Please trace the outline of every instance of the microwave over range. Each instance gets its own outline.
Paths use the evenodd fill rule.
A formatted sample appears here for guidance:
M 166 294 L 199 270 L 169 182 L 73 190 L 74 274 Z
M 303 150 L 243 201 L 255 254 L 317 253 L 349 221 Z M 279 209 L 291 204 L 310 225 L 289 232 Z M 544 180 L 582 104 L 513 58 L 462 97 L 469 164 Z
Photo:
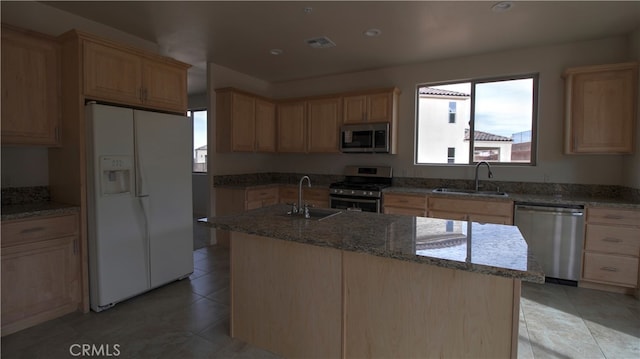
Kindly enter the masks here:
M 340 148 L 342 152 L 349 153 L 390 153 L 389 123 L 373 123 L 371 124 L 362 124 L 344 125 L 341 129 L 341 135 Z

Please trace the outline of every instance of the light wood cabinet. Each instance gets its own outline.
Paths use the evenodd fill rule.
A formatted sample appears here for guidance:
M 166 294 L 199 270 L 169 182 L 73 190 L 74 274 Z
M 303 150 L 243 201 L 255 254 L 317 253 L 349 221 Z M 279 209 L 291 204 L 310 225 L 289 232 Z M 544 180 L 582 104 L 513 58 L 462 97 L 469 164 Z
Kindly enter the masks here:
M 255 209 L 271 205 L 278 203 L 278 187 L 268 187 L 264 188 L 258 188 L 250 189 L 246 190 L 245 197 L 245 210 Z
M 276 105 L 272 102 L 260 99 L 255 99 L 255 120 L 256 142 L 256 150 L 259 152 L 276 152 L 277 148 L 276 139 Z
M 115 44 L 82 35 L 84 82 L 83 92 L 87 98 L 174 112 L 186 113 L 187 107 L 187 95 L 186 90 L 188 65 L 177 61 L 159 56 L 154 56 L 137 51 Z
M 423 217 L 427 215 L 427 195 L 413 194 L 389 193 L 384 193 L 383 198 L 383 212 L 386 214 L 396 214 L 416 216 L 421 216 Z
M 278 152 L 289 153 L 302 153 L 306 152 L 307 148 L 306 102 L 302 101 L 286 102 L 277 104 L 277 121 L 278 125 L 277 136 Z
M 396 115 L 397 99 L 399 92 L 397 89 L 391 89 L 389 90 L 382 90 L 377 93 L 369 93 L 349 95 L 344 97 L 344 112 L 343 119 L 345 124 L 354 123 L 361 123 L 365 122 L 374 123 L 385 122 L 392 123 Z
M 78 214 L 65 215 L 5 221 L 2 224 L 2 335 L 6 335 L 63 315 L 78 310 L 81 303 L 81 289 Z
M 307 187 L 303 187 L 303 198 L 306 203 L 312 207 L 319 208 L 329 208 L 329 188 Z M 286 204 L 297 203 L 298 197 L 298 187 L 293 185 L 281 185 L 279 192 L 279 203 Z
M 1 86 L 2 90 L 1 107 L 1 129 L 2 145 L 41 145 L 54 146 L 58 145 L 58 129 L 60 114 L 60 51 L 58 43 L 52 38 L 36 33 L 7 26 L 3 24 L 1 38 Z
M 323 99 L 310 100 L 307 102 L 308 110 L 307 122 L 308 128 L 308 152 L 315 153 L 335 153 L 339 152 L 340 129 L 342 122 L 342 98 L 327 98 Z
M 275 104 L 248 93 L 229 88 L 216 90 L 216 152 L 275 152 L 275 136 L 276 124 L 275 115 L 276 111 Z
M 638 79 L 638 62 L 617 64 L 581 67 L 568 69 L 564 72 L 565 82 L 565 152 L 569 154 L 626 154 L 633 153 L 634 147 L 637 113 Z
M 458 220 L 470 220 L 474 222 L 513 225 L 513 201 L 470 199 L 465 199 L 438 197 L 430 196 L 428 199 L 428 217 Z
M 592 207 L 587 209 L 587 220 L 584 249 L 583 272 L 581 286 L 593 287 L 592 283 L 604 285 L 596 288 L 621 292 L 625 292 L 625 288 L 634 289 L 638 288 L 638 278 L 640 255 L 640 211 L 599 207 Z

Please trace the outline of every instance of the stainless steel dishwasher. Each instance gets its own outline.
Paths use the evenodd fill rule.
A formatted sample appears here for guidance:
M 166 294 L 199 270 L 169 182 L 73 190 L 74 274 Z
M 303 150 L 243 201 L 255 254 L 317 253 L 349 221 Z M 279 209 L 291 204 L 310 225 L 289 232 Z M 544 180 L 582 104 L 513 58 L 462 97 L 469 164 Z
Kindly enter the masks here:
M 531 251 L 541 265 L 546 277 L 563 280 L 577 281 L 580 276 L 584 228 L 584 207 L 546 204 L 516 203 L 514 219 L 515 225 L 519 228 Z

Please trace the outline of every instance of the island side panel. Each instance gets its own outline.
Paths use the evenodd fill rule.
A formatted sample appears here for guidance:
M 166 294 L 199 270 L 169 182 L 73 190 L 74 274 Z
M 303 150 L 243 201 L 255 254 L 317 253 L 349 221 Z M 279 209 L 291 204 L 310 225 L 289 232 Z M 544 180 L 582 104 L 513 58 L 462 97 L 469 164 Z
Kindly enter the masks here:
M 517 348 L 513 348 L 514 339 L 517 346 L 518 326 L 513 316 L 519 313 L 514 307 L 515 295 L 519 296 L 519 286 L 512 279 L 438 267 L 351 252 L 344 252 L 345 308 L 345 357 L 350 358 L 366 357 L 373 358 L 416 358 L 421 357 L 458 358 L 517 358 Z
M 341 357 L 342 332 L 342 252 L 335 249 L 302 244 L 235 232 L 231 233 L 231 336 L 286 357 L 298 357 L 337 358 Z

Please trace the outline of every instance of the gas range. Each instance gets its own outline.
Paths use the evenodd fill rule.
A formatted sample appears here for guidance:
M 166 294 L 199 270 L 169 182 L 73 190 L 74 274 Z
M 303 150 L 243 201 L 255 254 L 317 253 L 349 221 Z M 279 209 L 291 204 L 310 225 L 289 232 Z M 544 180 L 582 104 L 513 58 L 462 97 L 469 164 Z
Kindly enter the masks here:
M 336 208 L 355 211 L 381 212 L 382 190 L 392 184 L 392 167 L 368 166 L 347 166 L 345 170 L 345 177 L 344 181 L 332 183 L 329 187 L 330 189 L 330 204 L 332 208 Z

